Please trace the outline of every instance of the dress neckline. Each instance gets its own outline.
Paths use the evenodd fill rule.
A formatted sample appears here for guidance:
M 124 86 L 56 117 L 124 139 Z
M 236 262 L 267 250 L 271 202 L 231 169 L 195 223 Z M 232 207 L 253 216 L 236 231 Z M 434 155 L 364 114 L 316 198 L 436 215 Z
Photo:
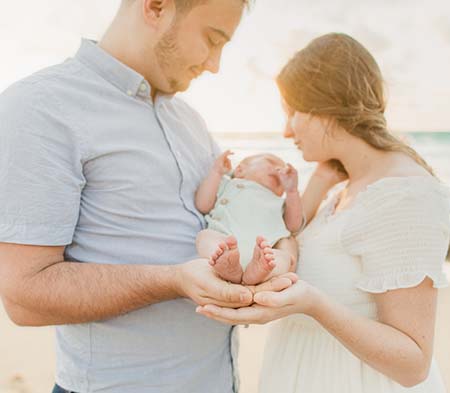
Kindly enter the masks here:
M 336 211 L 336 207 L 340 201 L 342 195 L 343 189 L 342 189 L 335 193 L 328 206 L 326 217 L 328 219 L 333 219 L 351 210 L 356 206 L 357 206 L 360 200 L 368 195 L 371 191 L 399 185 L 403 186 L 407 185 L 411 185 L 416 182 L 430 182 L 436 186 L 442 187 L 441 190 L 448 196 L 450 195 L 449 188 L 440 182 L 436 177 L 432 176 L 415 175 L 413 176 L 391 176 L 383 177 L 369 184 L 362 190 L 357 193 L 349 206 L 343 209 Z

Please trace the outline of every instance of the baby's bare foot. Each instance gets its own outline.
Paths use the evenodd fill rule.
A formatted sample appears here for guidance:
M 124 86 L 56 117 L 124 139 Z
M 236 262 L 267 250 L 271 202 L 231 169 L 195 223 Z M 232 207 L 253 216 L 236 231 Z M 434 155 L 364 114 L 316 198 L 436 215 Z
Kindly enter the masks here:
M 241 283 L 243 272 L 240 262 L 240 255 L 237 246 L 237 242 L 236 237 L 230 236 L 225 239 L 225 241 L 219 244 L 217 249 L 210 258 L 210 265 L 214 267 L 215 270 L 222 279 L 235 283 Z
M 263 237 L 259 236 L 256 240 L 256 245 L 254 249 L 253 257 L 251 261 L 248 265 L 244 273 L 243 278 L 243 283 L 250 285 L 255 285 L 260 283 L 264 281 L 270 273 L 275 267 L 275 263 L 274 258 L 273 251 L 271 247 Z

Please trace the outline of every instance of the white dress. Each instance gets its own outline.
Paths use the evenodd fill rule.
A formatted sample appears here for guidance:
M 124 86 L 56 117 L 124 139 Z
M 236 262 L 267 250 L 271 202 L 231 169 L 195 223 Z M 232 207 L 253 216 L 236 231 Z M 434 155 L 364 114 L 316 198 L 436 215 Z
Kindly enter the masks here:
M 373 319 L 377 319 L 377 311 L 372 294 L 390 290 L 417 286 L 427 276 L 432 279 L 436 288 L 444 287 L 448 283 L 442 269 L 449 243 L 450 223 L 450 202 L 448 189 L 432 177 L 397 177 L 381 179 L 359 193 L 349 209 L 332 214 L 337 200 L 337 194 L 329 200 L 299 237 L 300 249 L 298 272 L 300 278 L 319 288 L 337 301 L 345 305 L 359 315 Z M 299 314 L 290 316 L 274 323 L 268 336 L 260 380 L 259 393 L 394 393 L 405 392 L 442 393 L 446 391 L 435 362 L 426 381 L 412 388 L 405 388 L 372 368 L 354 355 L 312 318 Z

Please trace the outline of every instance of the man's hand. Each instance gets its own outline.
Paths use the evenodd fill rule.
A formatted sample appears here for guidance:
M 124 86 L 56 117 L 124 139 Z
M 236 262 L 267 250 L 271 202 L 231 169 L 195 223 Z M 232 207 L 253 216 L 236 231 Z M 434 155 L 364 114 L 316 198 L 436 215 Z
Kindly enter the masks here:
M 219 156 L 218 156 L 213 165 L 213 169 L 214 171 L 222 176 L 227 173 L 231 171 L 232 167 L 231 160 L 230 162 L 229 156 L 235 154 L 229 150 L 227 150 Z
M 175 291 L 182 297 L 190 298 L 197 304 L 201 306 L 211 304 L 223 307 L 236 308 L 248 306 L 253 302 L 253 294 L 251 290 L 241 285 L 229 283 L 219 278 L 212 267 L 209 264 L 207 259 L 198 259 L 176 266 Z

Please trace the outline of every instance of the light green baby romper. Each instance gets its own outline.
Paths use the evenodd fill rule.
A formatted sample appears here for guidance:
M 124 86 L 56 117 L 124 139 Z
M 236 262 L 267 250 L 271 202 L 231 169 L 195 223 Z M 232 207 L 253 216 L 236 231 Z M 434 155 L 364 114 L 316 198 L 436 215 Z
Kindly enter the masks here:
M 290 236 L 290 232 L 286 228 L 283 217 L 284 207 L 284 198 L 278 196 L 267 188 L 253 181 L 224 176 L 220 185 L 215 206 L 205 218 L 208 224 L 208 228 L 225 234 L 236 236 L 241 257 L 241 263 L 244 269 L 251 260 L 258 235 L 264 236 L 272 247 L 279 240 Z

